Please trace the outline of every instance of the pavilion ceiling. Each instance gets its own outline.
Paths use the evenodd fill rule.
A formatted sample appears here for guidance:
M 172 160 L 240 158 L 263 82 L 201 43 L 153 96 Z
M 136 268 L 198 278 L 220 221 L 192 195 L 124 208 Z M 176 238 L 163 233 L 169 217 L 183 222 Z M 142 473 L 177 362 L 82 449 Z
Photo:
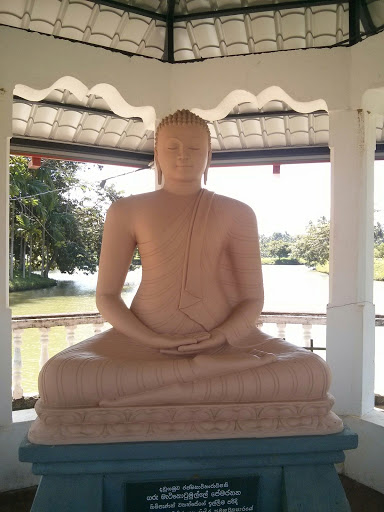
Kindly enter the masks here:
M 354 44 L 384 28 L 384 0 L 358 0 L 339 2 L 328 0 L 50 0 L 3 0 L 0 4 L 0 24 L 102 47 L 112 51 L 143 56 L 174 63 L 220 57 L 286 50 Z M 91 95 L 80 101 L 68 90 L 53 90 L 43 101 L 34 102 L 14 97 L 12 147 L 28 149 L 52 154 L 69 151 L 84 155 L 90 151 L 102 155 L 114 155 L 116 161 L 127 159 L 134 164 L 153 159 L 154 132 L 146 130 L 140 118 L 124 119 L 114 114 L 102 98 Z M 261 110 L 251 103 L 237 105 L 226 118 L 210 124 L 214 161 L 220 162 L 253 159 L 257 153 L 261 158 L 278 159 L 278 154 L 299 156 L 302 149 L 312 160 L 328 158 L 328 114 L 323 111 L 307 114 L 293 113 L 285 103 L 275 101 L 269 103 Z M 377 142 L 384 141 L 382 121 L 377 128 Z
M 383 29 L 384 21 L 384 2 L 380 0 L 358 0 L 339 2 L 332 0 L 33 0 L 3 0 L 0 5 L 0 24 L 102 47 L 112 50 L 173 62 L 199 60 L 207 58 L 306 48 L 353 44 Z

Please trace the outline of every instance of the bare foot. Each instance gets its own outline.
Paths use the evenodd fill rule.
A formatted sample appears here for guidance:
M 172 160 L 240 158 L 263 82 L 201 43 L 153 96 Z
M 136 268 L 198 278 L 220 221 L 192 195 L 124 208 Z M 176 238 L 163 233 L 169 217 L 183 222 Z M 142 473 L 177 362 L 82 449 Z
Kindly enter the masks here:
M 208 355 L 197 355 L 191 362 L 193 370 L 196 376 L 201 377 L 215 376 L 217 375 L 229 373 L 234 373 L 261 366 L 275 362 L 277 358 L 273 353 L 259 353 L 264 355 L 259 356 L 243 353 L 222 355 L 216 354 L 212 356 Z

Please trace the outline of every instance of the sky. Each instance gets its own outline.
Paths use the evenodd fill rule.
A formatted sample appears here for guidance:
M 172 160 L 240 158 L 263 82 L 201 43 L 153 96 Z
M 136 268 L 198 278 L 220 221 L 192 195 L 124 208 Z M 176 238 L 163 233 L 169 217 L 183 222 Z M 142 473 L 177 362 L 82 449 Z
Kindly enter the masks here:
M 220 194 L 229 196 L 249 204 L 255 212 L 258 219 L 259 234 L 270 235 L 274 232 L 287 232 L 292 235 L 303 234 L 310 221 L 316 222 L 320 217 L 324 216 L 329 219 L 330 215 L 330 163 L 316 163 L 314 164 L 293 164 L 281 165 L 280 175 L 273 175 L 271 165 L 212 168 L 209 170 L 207 188 Z M 154 170 L 144 170 L 107 180 L 107 185 L 112 184 L 125 195 L 137 194 L 154 190 L 155 184 Z M 384 161 L 376 161 L 375 166 L 375 220 L 384 224 Z M 86 171 L 84 177 L 90 181 L 98 181 L 134 170 L 134 168 L 106 165 L 101 171 L 95 166 Z

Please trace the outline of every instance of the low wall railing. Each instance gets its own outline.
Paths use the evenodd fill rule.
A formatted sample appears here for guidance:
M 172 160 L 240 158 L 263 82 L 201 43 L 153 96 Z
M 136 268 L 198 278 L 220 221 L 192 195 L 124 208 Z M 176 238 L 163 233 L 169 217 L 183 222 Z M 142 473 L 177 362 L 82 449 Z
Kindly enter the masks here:
M 94 334 L 97 334 L 103 331 L 105 322 L 99 313 L 71 313 L 67 314 L 44 315 L 22 316 L 13 316 L 12 321 L 13 349 L 12 382 L 12 395 L 13 399 L 23 398 L 24 392 L 22 385 L 22 373 L 23 365 L 21 349 L 23 333 L 28 329 L 39 329 L 40 351 L 39 366 L 40 370 L 45 363 L 53 354 L 49 354 L 49 344 L 50 328 L 64 326 L 67 346 L 72 346 L 75 342 L 75 332 L 78 325 L 92 325 Z M 37 375 L 36 377 L 36 393 L 37 391 Z
M 87 324 L 93 326 L 93 333 L 97 334 L 110 327 L 98 312 L 94 313 L 78 313 L 47 315 L 21 316 L 14 316 L 12 320 L 13 342 L 13 398 L 18 399 L 23 397 L 22 377 L 23 365 L 21 348 L 23 340 L 23 333 L 28 329 L 39 329 L 40 351 L 39 367 L 41 368 L 52 354 L 49 354 L 50 328 L 64 326 L 67 346 L 72 346 L 75 342 L 76 326 Z M 301 346 L 311 351 L 325 350 L 325 346 L 316 346 L 313 341 L 312 330 L 312 325 L 326 325 L 326 315 L 314 313 L 292 313 L 266 312 L 261 315 L 258 326 L 261 327 L 265 324 L 275 324 L 275 335 L 280 338 L 286 338 L 287 326 L 293 324 L 302 326 L 302 335 Z M 384 326 L 384 315 L 377 315 L 376 320 L 376 326 Z

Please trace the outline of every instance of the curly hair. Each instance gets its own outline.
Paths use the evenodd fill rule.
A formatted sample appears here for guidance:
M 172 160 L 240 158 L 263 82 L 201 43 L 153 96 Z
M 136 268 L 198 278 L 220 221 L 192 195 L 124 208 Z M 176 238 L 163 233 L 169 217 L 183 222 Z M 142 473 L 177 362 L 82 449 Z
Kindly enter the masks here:
M 156 130 L 155 139 L 157 145 L 158 135 L 160 131 L 164 126 L 173 125 L 181 125 L 190 124 L 202 126 L 205 130 L 207 134 L 208 139 L 209 147 L 211 147 L 211 138 L 210 133 L 207 122 L 203 119 L 197 115 L 186 109 L 181 109 L 183 110 L 178 110 L 174 113 L 169 115 L 162 119 Z

